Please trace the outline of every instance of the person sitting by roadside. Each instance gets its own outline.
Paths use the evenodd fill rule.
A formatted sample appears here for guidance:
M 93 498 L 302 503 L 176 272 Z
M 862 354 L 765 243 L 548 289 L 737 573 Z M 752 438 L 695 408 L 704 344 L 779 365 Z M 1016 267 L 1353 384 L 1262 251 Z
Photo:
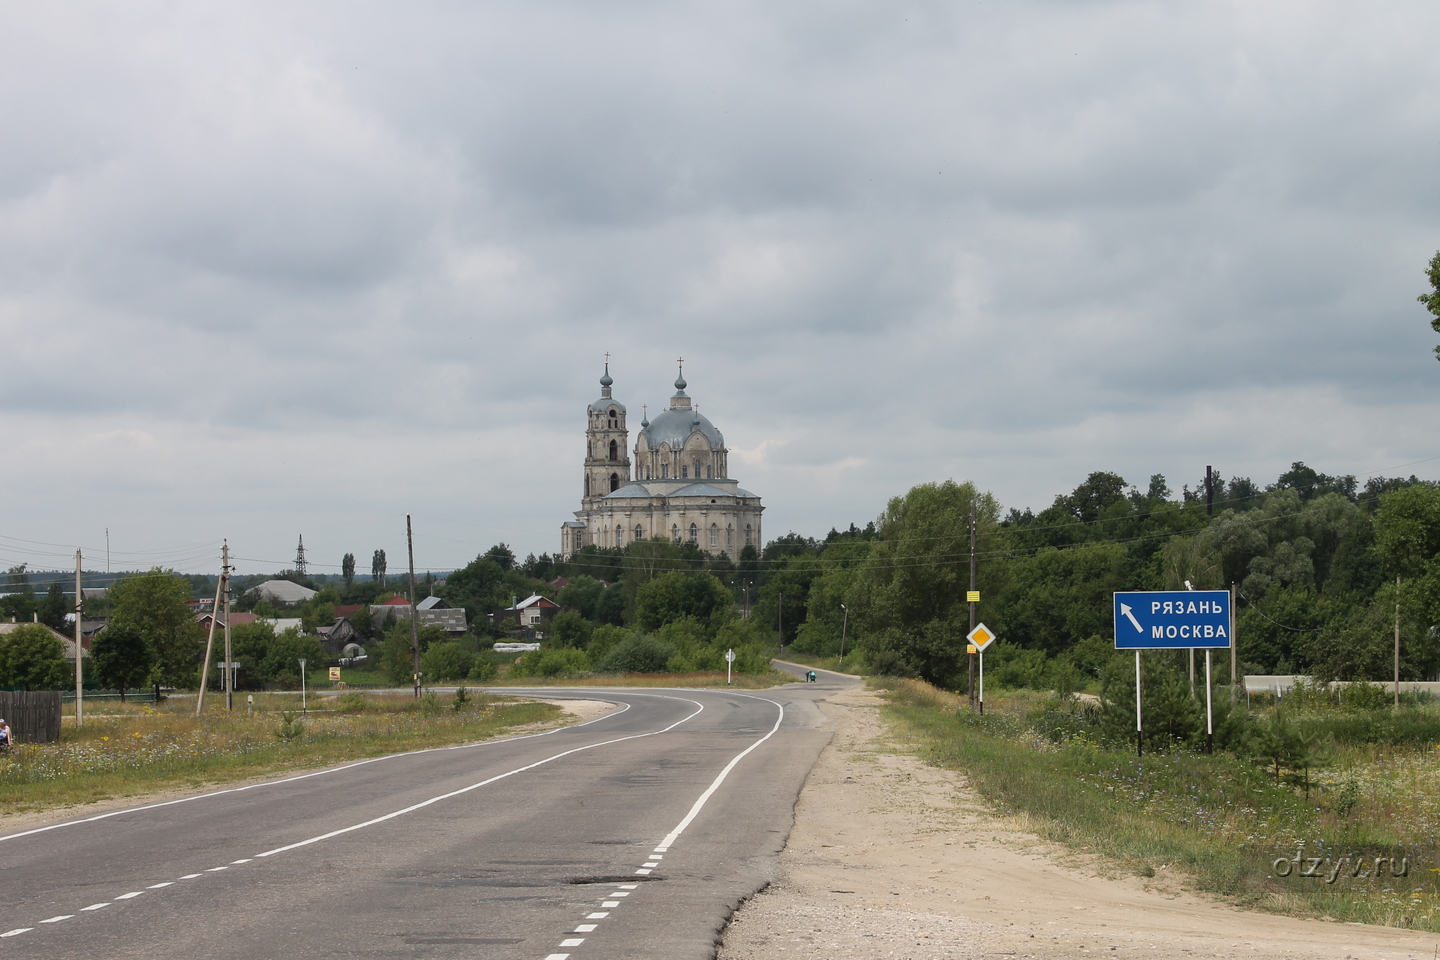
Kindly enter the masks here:
M 10 729 L 4 720 L 0 718 L 0 751 L 8 751 L 12 743 L 12 738 Z

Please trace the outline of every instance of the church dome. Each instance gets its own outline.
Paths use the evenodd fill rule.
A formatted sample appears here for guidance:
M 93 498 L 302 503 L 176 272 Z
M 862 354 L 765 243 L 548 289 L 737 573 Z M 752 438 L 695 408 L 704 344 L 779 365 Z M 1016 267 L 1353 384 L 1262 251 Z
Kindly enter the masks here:
M 672 450 L 682 448 L 694 429 L 698 429 L 706 438 L 712 450 L 724 449 L 723 436 L 708 419 L 695 410 L 671 408 L 658 413 L 640 433 L 646 438 L 649 449 L 654 450 L 665 442 Z

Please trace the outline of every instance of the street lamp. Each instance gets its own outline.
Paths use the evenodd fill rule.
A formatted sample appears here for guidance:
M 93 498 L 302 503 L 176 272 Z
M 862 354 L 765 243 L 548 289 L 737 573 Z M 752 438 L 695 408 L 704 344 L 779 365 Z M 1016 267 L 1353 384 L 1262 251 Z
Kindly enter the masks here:
M 307 710 L 306 691 L 306 659 L 300 658 L 298 661 L 300 666 L 302 685 L 302 716 L 308 716 Z
M 840 650 L 840 658 L 843 664 L 844 649 L 846 634 L 846 630 L 848 627 L 848 607 L 843 603 L 841 603 L 842 611 L 844 611 L 844 618 L 842 622 L 842 640 Z

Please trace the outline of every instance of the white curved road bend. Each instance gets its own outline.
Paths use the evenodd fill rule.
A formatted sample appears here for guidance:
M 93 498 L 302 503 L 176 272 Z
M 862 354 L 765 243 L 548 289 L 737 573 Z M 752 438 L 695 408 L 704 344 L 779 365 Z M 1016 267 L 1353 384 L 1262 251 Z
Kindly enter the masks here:
M 610 700 L 623 707 L 593 722 L 532 736 L 402 755 L 0 835 L 0 956 L 194 958 L 340 957 L 529 958 L 709 958 L 729 911 L 772 878 L 804 778 L 830 736 L 813 701 L 852 681 L 826 674 L 825 681 L 746 694 L 703 690 L 544 690 L 543 696 Z

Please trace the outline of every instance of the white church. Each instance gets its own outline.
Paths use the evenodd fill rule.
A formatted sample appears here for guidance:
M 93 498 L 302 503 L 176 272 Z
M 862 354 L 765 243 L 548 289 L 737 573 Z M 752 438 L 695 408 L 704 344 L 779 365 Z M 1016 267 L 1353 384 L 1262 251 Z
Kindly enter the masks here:
M 704 553 L 725 554 L 735 561 L 746 544 L 761 549 L 761 499 L 728 477 L 728 452 L 722 435 L 687 396 L 682 364 L 668 408 L 651 420 L 644 418 L 634 446 L 634 475 L 632 479 L 625 406 L 614 399 L 607 360 L 600 398 L 589 405 L 582 507 L 561 528 L 561 557 L 568 558 L 586 544 L 616 548 L 656 536 L 696 543 Z

